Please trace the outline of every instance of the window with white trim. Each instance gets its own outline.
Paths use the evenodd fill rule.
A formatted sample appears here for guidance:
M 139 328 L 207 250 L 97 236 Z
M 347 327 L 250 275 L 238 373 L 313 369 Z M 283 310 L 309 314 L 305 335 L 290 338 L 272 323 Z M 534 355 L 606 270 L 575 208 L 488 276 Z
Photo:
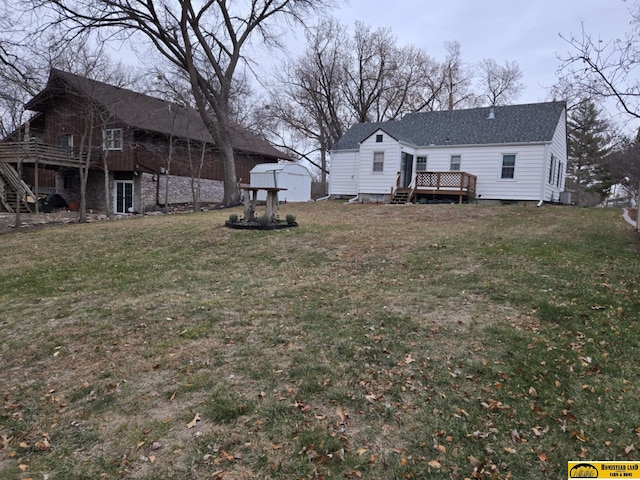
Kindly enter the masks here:
M 502 156 L 501 179 L 515 179 L 515 168 L 516 154 L 505 154 Z
M 115 128 L 113 129 L 105 129 L 103 132 L 103 150 L 123 150 L 123 133 L 121 128 Z
M 553 183 L 555 166 L 556 161 L 555 157 L 552 153 L 551 155 L 549 171 L 548 179 L 548 183 L 551 184 Z
M 450 159 L 450 170 L 453 171 L 460 171 L 461 167 L 461 156 L 459 155 L 452 155 Z
M 377 134 L 376 137 L 376 143 L 382 143 L 383 141 L 383 135 L 381 134 Z
M 58 135 L 57 143 L 59 147 L 73 147 L 73 135 L 71 134 L 60 134 L 62 135 Z
M 384 170 L 384 152 L 374 152 L 373 157 L 373 161 L 372 172 L 383 172 Z
M 427 169 L 427 157 L 425 156 L 418 156 L 416 160 L 416 171 L 426 171 Z

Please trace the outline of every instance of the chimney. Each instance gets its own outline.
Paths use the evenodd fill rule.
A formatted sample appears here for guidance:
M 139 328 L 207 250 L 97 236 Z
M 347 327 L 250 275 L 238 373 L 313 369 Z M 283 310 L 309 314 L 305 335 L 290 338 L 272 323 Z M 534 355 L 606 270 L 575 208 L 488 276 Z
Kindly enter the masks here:
M 495 119 L 495 113 L 494 106 L 492 105 L 489 112 L 488 119 Z

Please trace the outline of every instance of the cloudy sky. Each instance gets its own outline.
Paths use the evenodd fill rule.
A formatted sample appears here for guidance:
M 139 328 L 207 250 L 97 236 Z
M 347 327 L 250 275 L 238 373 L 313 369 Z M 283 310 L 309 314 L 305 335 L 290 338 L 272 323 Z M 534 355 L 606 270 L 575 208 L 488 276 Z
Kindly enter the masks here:
M 502 64 L 506 61 L 517 61 L 524 75 L 525 90 L 518 103 L 524 103 L 548 100 L 546 88 L 555 83 L 555 73 L 559 65 L 558 55 L 566 54 L 570 47 L 559 35 L 580 34 L 584 24 L 585 31 L 606 41 L 620 36 L 631 28 L 629 10 L 634 2 L 620 0 L 362 0 L 349 0 L 331 13 L 342 22 L 352 26 L 357 19 L 375 27 L 389 27 L 397 38 L 400 45 L 412 44 L 425 50 L 436 59 L 441 60 L 445 56 L 443 43 L 447 41 L 458 41 L 461 45 L 463 59 L 470 64 L 491 57 Z

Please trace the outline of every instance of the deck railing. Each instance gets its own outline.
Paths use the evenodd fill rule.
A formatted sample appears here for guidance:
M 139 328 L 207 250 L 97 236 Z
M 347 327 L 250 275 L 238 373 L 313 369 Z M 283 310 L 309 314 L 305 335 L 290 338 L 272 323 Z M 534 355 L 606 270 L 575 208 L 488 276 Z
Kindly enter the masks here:
M 6 143 L 0 143 L 0 162 L 9 163 L 15 163 L 21 160 L 27 163 L 35 163 L 79 167 L 86 165 L 88 156 L 88 152 L 81 152 L 77 149 L 70 147 L 53 146 L 36 142 L 8 142 Z M 92 163 L 98 161 L 100 157 L 100 153 L 94 149 Z
M 444 193 L 448 192 L 470 194 L 475 194 L 477 177 L 465 172 L 450 171 L 444 172 L 435 172 L 419 171 L 416 172 L 414 184 L 416 191 L 426 190 L 430 192 L 440 192 Z

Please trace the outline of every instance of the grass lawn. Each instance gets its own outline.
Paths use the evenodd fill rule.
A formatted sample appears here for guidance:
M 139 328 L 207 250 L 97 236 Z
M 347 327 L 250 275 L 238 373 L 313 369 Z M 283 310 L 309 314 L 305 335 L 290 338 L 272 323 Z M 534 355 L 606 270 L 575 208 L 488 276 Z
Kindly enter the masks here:
M 0 395 L 0 479 L 358 479 L 566 479 L 568 460 L 636 460 L 640 458 L 640 296 L 640 243 L 618 210 L 559 207 L 528 207 L 348 205 L 326 202 L 282 205 L 281 216 L 292 212 L 300 227 L 269 232 L 229 230 L 221 225 L 236 209 L 195 214 L 157 216 L 16 232 L 0 236 Z

